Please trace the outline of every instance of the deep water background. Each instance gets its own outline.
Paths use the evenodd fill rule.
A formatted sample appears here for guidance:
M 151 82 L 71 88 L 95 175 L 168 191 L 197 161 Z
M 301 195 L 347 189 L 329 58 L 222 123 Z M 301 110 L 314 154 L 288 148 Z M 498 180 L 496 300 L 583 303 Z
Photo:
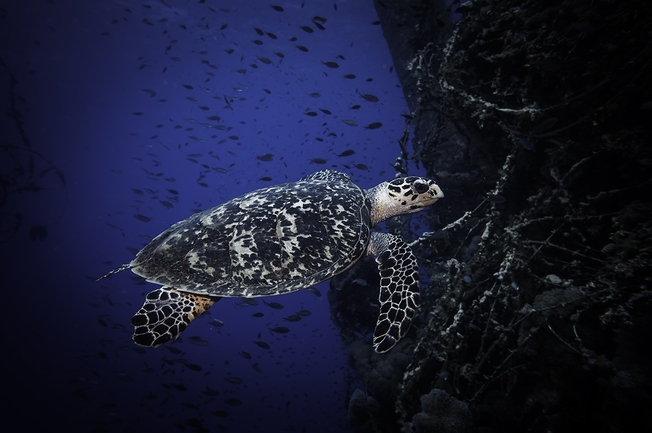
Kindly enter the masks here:
M 189 328 L 178 342 L 147 351 L 132 344 L 129 320 L 153 286 L 127 271 L 97 283 L 93 280 L 132 258 L 135 252 L 172 223 L 256 188 L 296 179 L 325 167 L 347 172 L 365 189 L 394 176 L 391 165 L 400 152 L 397 143 L 403 132 L 407 107 L 371 1 L 283 1 L 281 13 L 267 1 L 0 1 L 0 86 L 3 178 L 2 235 L 0 269 L 5 312 L 5 373 L 10 404 L 4 408 L 26 429 L 45 427 L 73 431 L 345 431 L 348 399 L 354 378 L 329 315 L 327 299 L 306 291 L 264 300 L 282 303 L 284 309 L 241 305 L 238 299 L 224 299 Z M 282 320 L 303 308 L 313 313 L 294 324 Z M 277 335 L 268 328 L 287 325 L 292 332 Z M 269 343 L 269 351 L 254 345 L 254 339 Z M 379 102 L 368 102 L 361 94 L 376 95 Z M 364 129 L 374 121 L 383 123 L 379 129 Z M 337 157 L 346 150 L 354 150 L 353 156 Z M 230 376 L 242 379 L 242 384 L 228 382 Z M 337 62 L 338 68 L 327 67 L 324 62 Z M 354 120 L 359 126 L 350 126 L 342 120 Z M 327 284 L 316 287 L 325 296 Z
M 642 0 L 622 4 L 616 0 L 475 0 L 467 2 L 380 0 L 280 2 L 188 0 L 116 1 L 0 0 L 0 287 L 4 296 L 3 421 L 27 431 L 133 432 L 138 431 L 451 433 L 596 432 L 650 431 L 652 398 L 652 291 L 652 202 L 648 193 L 652 178 L 652 82 L 652 3 Z M 250 302 L 223 300 L 189 327 L 178 341 L 152 350 L 133 345 L 129 320 L 155 286 L 126 271 L 96 283 L 97 278 L 133 258 L 136 252 L 171 224 L 256 188 L 294 180 L 323 168 L 339 168 L 365 189 L 401 173 L 425 175 L 438 181 L 447 197 L 419 215 L 390 220 L 380 226 L 408 240 L 421 266 L 422 305 L 407 335 L 387 354 L 374 354 L 369 337 L 378 313 L 377 268 L 369 257 L 316 289 Z

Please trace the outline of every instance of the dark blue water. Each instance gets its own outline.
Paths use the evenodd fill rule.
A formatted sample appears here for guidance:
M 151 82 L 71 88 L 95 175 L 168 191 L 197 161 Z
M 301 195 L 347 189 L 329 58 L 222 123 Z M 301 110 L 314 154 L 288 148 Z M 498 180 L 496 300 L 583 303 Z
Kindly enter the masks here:
M 280 297 L 258 299 L 258 305 L 243 305 L 240 299 L 224 299 L 189 327 L 179 341 L 153 350 L 133 345 L 129 320 L 142 304 L 145 294 L 157 287 L 126 271 L 96 284 L 93 279 L 132 259 L 135 252 L 171 224 L 251 190 L 296 179 L 325 167 L 348 172 L 358 185 L 367 188 L 392 177 L 407 108 L 371 1 L 181 1 L 62 1 L 0 1 L 0 78 L 3 185 L 1 263 L 5 343 L 3 355 L 11 403 L 9 409 L 25 427 L 47 427 L 75 431 L 244 431 L 289 432 L 346 431 L 347 403 L 355 379 L 336 331 L 329 318 L 326 283 L 317 286 L 321 297 L 307 290 Z M 311 311 L 296 323 L 283 320 L 301 310 Z M 290 333 L 278 334 L 268 329 L 289 326 Z M 262 301 L 281 303 L 283 309 L 273 309 Z M 270 344 L 267 350 L 254 344 L 255 339 Z M 364 128 L 375 122 L 383 123 L 379 129 Z M 337 156 L 348 149 L 355 152 L 349 156 Z

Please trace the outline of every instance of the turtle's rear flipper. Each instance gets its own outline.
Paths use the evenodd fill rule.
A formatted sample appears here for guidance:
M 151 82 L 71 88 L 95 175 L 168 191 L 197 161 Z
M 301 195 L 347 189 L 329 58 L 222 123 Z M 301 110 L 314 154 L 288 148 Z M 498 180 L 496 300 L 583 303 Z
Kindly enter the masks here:
M 145 302 L 139 311 L 132 317 L 131 322 L 135 329 L 132 338 L 135 343 L 142 346 L 156 347 L 172 339 L 176 339 L 180 333 L 184 331 L 191 322 L 217 302 L 221 298 L 211 298 L 178 291 L 170 287 L 164 286 L 147 294 Z
M 380 291 L 379 296 L 380 312 L 374 333 L 373 344 L 375 351 L 379 353 L 387 352 L 406 334 L 410 326 L 411 320 L 420 306 L 419 281 L 419 270 L 416 258 L 407 244 L 400 238 L 391 234 L 374 232 L 368 248 L 368 253 L 376 255 L 380 277 Z

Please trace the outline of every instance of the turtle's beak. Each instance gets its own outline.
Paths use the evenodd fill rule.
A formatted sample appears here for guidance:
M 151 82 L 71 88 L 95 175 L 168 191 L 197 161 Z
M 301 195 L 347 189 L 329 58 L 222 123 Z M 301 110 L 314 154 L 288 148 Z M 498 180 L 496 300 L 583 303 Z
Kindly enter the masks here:
M 440 187 L 436 184 L 433 182 L 430 186 L 429 191 L 432 195 L 433 200 L 431 204 L 442 198 L 444 198 L 444 194 Z

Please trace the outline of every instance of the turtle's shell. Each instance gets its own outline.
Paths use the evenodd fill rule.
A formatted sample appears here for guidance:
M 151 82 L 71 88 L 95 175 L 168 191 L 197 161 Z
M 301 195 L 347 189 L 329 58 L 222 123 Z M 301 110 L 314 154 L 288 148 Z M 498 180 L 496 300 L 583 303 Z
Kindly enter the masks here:
M 330 278 L 346 269 L 365 254 L 370 237 L 370 203 L 364 191 L 353 183 L 346 174 L 325 170 L 297 181 L 256 190 L 213 208 L 196 214 L 175 224 L 154 239 L 140 251 L 130 265 L 135 273 L 146 278 L 150 282 L 173 287 L 177 290 L 210 296 L 245 297 L 276 295 L 299 290 Z

